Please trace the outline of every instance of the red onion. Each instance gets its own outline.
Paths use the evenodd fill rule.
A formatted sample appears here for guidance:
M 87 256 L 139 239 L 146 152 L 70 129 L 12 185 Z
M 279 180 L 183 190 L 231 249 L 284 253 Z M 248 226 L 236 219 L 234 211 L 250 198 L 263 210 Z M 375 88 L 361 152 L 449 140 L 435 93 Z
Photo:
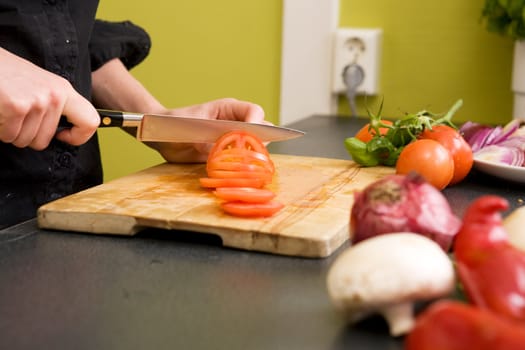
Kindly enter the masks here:
M 371 184 L 361 191 L 354 194 L 355 201 L 351 210 L 350 225 L 350 233 L 353 244 L 377 235 L 398 232 L 408 232 L 417 233 L 427 237 L 439 244 L 444 251 L 449 251 L 454 237 L 461 225 L 461 220 L 452 213 L 449 203 L 442 193 L 426 181 L 419 175 L 412 173 L 407 175 L 389 175 Z
M 475 152 L 487 146 L 499 143 L 506 140 L 514 134 L 520 128 L 520 121 L 515 119 L 511 121 L 504 126 L 498 126 L 492 127 L 472 122 L 467 122 L 459 129 L 464 138 L 470 145 L 474 153 Z
M 512 135 L 519 129 L 520 125 L 520 121 L 516 119 L 514 119 L 503 127 L 497 136 L 493 139 L 492 144 L 497 144 L 502 141 L 504 141 L 510 137 Z
M 487 140 L 491 135 L 493 132 L 492 128 L 483 128 L 485 129 L 480 129 L 479 131 L 472 135 L 468 142 L 471 146 L 472 151 L 475 152 L 482 148 L 483 147 L 487 144 Z
M 523 151 L 517 147 L 506 146 L 498 145 L 490 145 L 483 148 L 476 152 L 475 159 L 483 160 L 493 162 L 500 163 L 512 166 L 516 166 L 521 167 L 523 164 L 525 159 L 525 155 Z
M 515 118 L 504 126 L 489 127 L 473 122 L 466 122 L 460 129 L 465 139 L 471 146 L 475 159 L 484 160 L 508 165 L 521 167 L 525 165 L 525 131 L 520 126 L 521 122 Z
M 459 131 L 464 138 L 464 139 L 468 141 L 472 136 L 474 134 L 481 129 L 485 128 L 486 126 L 479 123 L 474 122 L 470 121 L 466 121 L 460 128 Z

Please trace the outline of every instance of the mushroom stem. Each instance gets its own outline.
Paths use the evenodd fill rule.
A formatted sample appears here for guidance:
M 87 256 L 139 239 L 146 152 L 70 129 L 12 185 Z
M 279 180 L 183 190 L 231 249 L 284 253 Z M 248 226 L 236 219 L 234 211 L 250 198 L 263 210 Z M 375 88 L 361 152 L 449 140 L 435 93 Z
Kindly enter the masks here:
M 389 326 L 390 334 L 393 336 L 399 336 L 403 334 L 407 333 L 412 329 L 414 325 L 413 306 L 413 302 L 402 302 L 398 303 L 389 305 L 382 308 L 381 313 L 386 320 Z

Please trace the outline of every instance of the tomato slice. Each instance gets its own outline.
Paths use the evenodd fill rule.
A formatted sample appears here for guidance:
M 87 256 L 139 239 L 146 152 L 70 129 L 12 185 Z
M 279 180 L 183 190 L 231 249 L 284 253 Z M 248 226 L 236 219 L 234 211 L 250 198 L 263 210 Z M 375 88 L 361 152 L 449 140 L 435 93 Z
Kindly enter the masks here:
M 254 165 L 266 168 L 269 172 L 274 173 L 275 171 L 275 167 L 269 156 L 264 154 L 249 150 L 241 149 L 228 149 L 217 153 L 213 157 L 209 157 L 207 163 L 207 170 L 219 169 L 222 167 L 228 167 L 225 163 L 229 163 L 246 164 Z M 232 165 L 228 166 L 231 167 L 235 167 Z
M 250 203 L 263 203 L 268 202 L 273 199 L 276 195 L 274 192 L 268 189 L 245 187 L 231 187 L 227 188 L 218 188 L 213 192 L 217 197 L 226 201 L 238 201 Z
M 248 132 L 240 130 L 233 130 L 228 132 L 223 135 L 216 141 L 209 154 L 209 158 L 213 158 L 215 154 L 227 149 L 241 149 L 252 150 L 259 153 L 263 154 L 269 157 L 269 153 L 264 144 L 257 136 Z
M 253 164 L 245 163 L 237 161 L 217 161 L 213 160 L 207 164 L 206 168 L 208 172 L 217 170 L 220 171 L 250 171 L 267 172 L 271 172 L 267 168 L 261 165 L 257 164 Z
M 224 179 L 233 178 L 258 178 L 263 180 L 267 184 L 272 182 L 273 175 L 269 172 L 249 171 L 239 171 L 217 170 L 213 170 L 208 172 L 208 176 L 211 178 L 220 178 Z
M 281 210 L 284 206 L 283 204 L 272 199 L 271 201 L 263 203 L 247 203 L 238 201 L 226 202 L 221 204 L 222 209 L 228 214 L 235 216 L 244 217 L 248 217 L 252 218 L 257 217 L 269 217 Z
M 264 180 L 260 178 L 212 178 L 206 177 L 208 178 L 200 178 L 199 180 L 201 186 L 207 188 L 230 187 L 245 187 L 262 188 L 266 184 Z

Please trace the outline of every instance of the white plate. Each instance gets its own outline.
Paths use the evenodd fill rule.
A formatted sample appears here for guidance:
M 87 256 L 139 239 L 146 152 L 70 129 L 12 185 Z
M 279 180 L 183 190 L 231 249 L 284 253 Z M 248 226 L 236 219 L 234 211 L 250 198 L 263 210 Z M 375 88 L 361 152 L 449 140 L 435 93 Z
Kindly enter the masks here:
M 474 167 L 479 170 L 490 175 L 498 177 L 504 179 L 516 182 L 525 183 L 525 167 L 520 167 L 507 165 L 502 163 L 488 161 L 486 160 L 474 159 Z

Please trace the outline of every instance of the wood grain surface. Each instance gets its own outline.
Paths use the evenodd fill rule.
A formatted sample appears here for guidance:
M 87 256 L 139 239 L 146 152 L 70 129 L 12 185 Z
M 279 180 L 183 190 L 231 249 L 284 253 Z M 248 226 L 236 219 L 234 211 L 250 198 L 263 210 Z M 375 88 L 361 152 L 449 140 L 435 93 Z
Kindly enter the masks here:
M 364 168 L 351 161 L 347 160 L 272 154 L 276 169 L 275 181 L 268 187 L 277 192 L 277 199 L 286 205 L 284 209 L 270 218 L 250 219 L 234 217 L 223 213 L 219 205 L 219 200 L 208 190 L 200 187 L 198 179 L 205 176 L 205 165 L 161 164 L 46 204 L 38 209 L 38 223 L 41 228 L 99 234 L 132 235 L 148 227 L 166 229 L 166 234 L 177 234 L 177 230 L 218 235 L 226 247 L 303 257 L 325 257 L 330 255 L 349 238 L 349 215 L 353 200 L 353 193 L 385 175 L 393 173 L 393 168 L 381 167 Z

